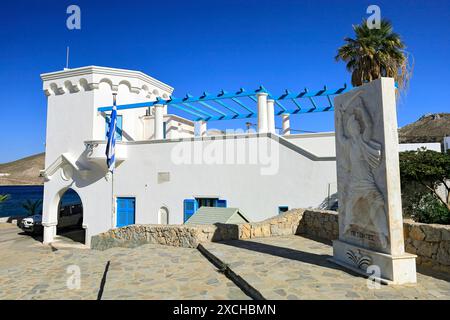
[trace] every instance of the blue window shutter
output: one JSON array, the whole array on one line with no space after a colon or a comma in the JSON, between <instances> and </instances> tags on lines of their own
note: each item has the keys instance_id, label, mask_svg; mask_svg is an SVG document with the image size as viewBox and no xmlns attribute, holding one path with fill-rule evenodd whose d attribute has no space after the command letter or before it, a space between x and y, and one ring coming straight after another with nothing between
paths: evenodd
<instances>
[{"instance_id":1,"label":"blue window shutter","mask_svg":"<svg viewBox=\"0 0 450 320\"><path fill-rule=\"evenodd\" d=\"M194 199L185 199L184 202L184 222L185 222L197 211L198 207L197 201Z\"/></svg>"},{"instance_id":2,"label":"blue window shutter","mask_svg":"<svg viewBox=\"0 0 450 320\"><path fill-rule=\"evenodd\" d=\"M219 200L221 199L217 200L217 207L227 208L227 200Z\"/></svg>"},{"instance_id":3,"label":"blue window shutter","mask_svg":"<svg viewBox=\"0 0 450 320\"><path fill-rule=\"evenodd\" d=\"M117 198L117 221L116 226L119 227L123 227L129 225L135 224L135 198Z\"/></svg>"}]
</instances>

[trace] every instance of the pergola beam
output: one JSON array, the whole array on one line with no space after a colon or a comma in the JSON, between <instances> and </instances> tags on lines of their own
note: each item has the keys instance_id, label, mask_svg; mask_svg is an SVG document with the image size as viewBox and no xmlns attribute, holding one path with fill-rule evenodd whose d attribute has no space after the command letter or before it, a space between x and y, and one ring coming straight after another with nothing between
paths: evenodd
<instances>
[{"instance_id":1,"label":"pergola beam","mask_svg":"<svg viewBox=\"0 0 450 320\"><path fill-rule=\"evenodd\" d=\"M274 102L281 110L275 112L275 115L288 114L295 114L330 111L334 108L331 97L345 92L349 90L345 84L344 87L330 91L325 85L323 89L316 91L310 91L305 88L301 93L293 93L287 90L277 98L271 94L262 86L255 90L251 91L246 91L242 88L233 94L222 90L217 94L209 94L205 92L200 97L195 97L189 94L182 98L171 97L167 100L159 98L155 101L151 101L139 103L122 105L117 106L117 110L122 110L153 107L157 104L171 106L188 114L194 118L194 121L209 121L253 118L257 116L257 112L238 99L242 97L247 97L253 101L257 102L256 94L261 93L267 93L269 98L274 100ZM313 99L317 97L326 97L328 103L328 107L318 107L317 102ZM298 100L307 99L312 103L313 108L302 108ZM237 109L224 102L224 100L230 100L246 111L241 112ZM289 101L290 99L296 107L293 111L281 103L284 101ZM98 108L98 112L107 112L112 110L112 106ZM206 102L211 101L227 110L222 110ZM220 115L212 115L211 111L212 111ZM229 110L232 114L226 112Z\"/></svg>"}]
</instances>

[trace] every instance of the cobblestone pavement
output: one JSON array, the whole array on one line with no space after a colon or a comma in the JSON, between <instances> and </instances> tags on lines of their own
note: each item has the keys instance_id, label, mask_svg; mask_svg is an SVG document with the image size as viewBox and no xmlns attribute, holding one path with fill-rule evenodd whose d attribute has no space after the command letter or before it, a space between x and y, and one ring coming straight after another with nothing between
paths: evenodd
<instances>
[{"instance_id":1,"label":"cobblestone pavement","mask_svg":"<svg viewBox=\"0 0 450 320\"><path fill-rule=\"evenodd\" d=\"M110 262L104 283L102 299L249 299L242 291L221 273L195 249L179 248L155 245L145 245L134 249L118 248L102 251L83 249L68 242L57 242L53 248L42 244L37 239L21 234L18 228L9 224L0 224L0 299L97 299L108 261ZM206 248L224 262L268 299L450 299L450 279L443 276L418 274L418 284L405 286L383 286L379 290L367 289L366 279L351 274L326 260L332 255L332 248L328 245L299 236L290 236L252 240L205 244ZM68 290L67 281L71 276L66 269L72 265L79 266L81 274L81 288L77 290Z\"/></svg>"},{"instance_id":2,"label":"cobblestone pavement","mask_svg":"<svg viewBox=\"0 0 450 320\"><path fill-rule=\"evenodd\" d=\"M205 244L204 246L212 253L255 288L267 299L409 299L450 299L450 277L439 274L425 275L425 270L418 274L418 283L414 285L392 286L382 285L380 289L368 289L367 284L367 279L348 272L326 260L332 256L332 246L299 236L287 236L285 237L278 237L255 239L247 241L239 240Z\"/></svg>"},{"instance_id":3,"label":"cobblestone pavement","mask_svg":"<svg viewBox=\"0 0 450 320\"><path fill-rule=\"evenodd\" d=\"M102 299L249 299L245 294L221 273L195 249L190 249L148 245L133 249L116 248L102 252L71 247L65 243L56 245L57 250L42 244L29 236L20 234L20 230L9 224L0 224L0 299L97 299L106 265L110 261L103 292ZM71 276L66 269L72 265L79 266L81 273L81 286L79 290L69 290L66 282Z\"/></svg>"}]
</instances>

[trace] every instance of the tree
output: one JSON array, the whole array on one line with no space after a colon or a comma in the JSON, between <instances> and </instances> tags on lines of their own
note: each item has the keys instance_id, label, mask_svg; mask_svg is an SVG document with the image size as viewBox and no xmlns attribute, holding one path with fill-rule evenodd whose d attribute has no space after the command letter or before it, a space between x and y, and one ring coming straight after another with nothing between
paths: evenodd
<instances>
[{"instance_id":1,"label":"tree","mask_svg":"<svg viewBox=\"0 0 450 320\"><path fill-rule=\"evenodd\" d=\"M447 154L429 150L423 148L418 151L409 151L400 153L400 167L402 186L411 183L417 183L423 186L428 193L432 195L450 210L450 151ZM443 186L447 192L438 192L438 186Z\"/></svg>"},{"instance_id":2,"label":"tree","mask_svg":"<svg viewBox=\"0 0 450 320\"><path fill-rule=\"evenodd\" d=\"M22 207L27 211L29 216L35 215L38 211L38 210L42 203L42 200L30 201L32 200L27 200L26 202L22 204Z\"/></svg>"},{"instance_id":3,"label":"tree","mask_svg":"<svg viewBox=\"0 0 450 320\"><path fill-rule=\"evenodd\" d=\"M339 48L335 58L337 62L341 60L347 63L346 67L352 74L351 81L353 86L360 86L364 83L383 77L390 77L394 78L400 90L406 87L412 72L405 49L405 45L398 34L393 31L392 24L387 20L383 19L380 24L380 29L374 28L370 30L365 19L360 25L353 25L353 29L355 33L355 39L348 37L344 39L345 44Z\"/></svg>"}]
</instances>

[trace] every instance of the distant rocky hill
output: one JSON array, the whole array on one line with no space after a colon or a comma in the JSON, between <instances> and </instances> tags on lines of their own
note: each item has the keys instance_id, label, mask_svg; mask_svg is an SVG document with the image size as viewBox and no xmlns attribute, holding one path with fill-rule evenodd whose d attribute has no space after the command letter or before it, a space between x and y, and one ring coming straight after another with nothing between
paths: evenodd
<instances>
[{"instance_id":1,"label":"distant rocky hill","mask_svg":"<svg viewBox=\"0 0 450 320\"><path fill-rule=\"evenodd\" d=\"M450 113L438 113L436 114L428 114L423 116L415 122L405 126L399 129L399 142L402 143L435 142L439 142L442 143L444 136L450 136Z\"/></svg>"},{"instance_id":2,"label":"distant rocky hill","mask_svg":"<svg viewBox=\"0 0 450 320\"><path fill-rule=\"evenodd\" d=\"M0 185L41 185L45 182L42 177L39 177L40 171L44 169L44 165L45 153L42 153L11 162L0 164Z\"/></svg>"}]
</instances>

